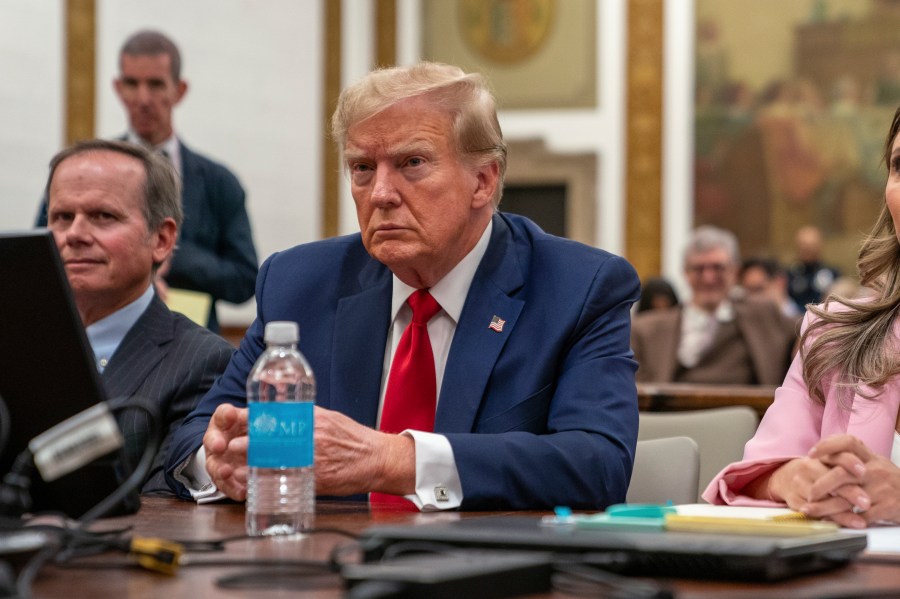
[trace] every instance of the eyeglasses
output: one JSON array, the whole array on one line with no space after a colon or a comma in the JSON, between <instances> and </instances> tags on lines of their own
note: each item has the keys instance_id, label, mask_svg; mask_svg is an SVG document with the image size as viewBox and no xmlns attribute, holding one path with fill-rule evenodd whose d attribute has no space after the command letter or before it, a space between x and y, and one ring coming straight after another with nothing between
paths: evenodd
<instances>
[{"instance_id":1,"label":"eyeglasses","mask_svg":"<svg viewBox=\"0 0 900 599\"><path fill-rule=\"evenodd\" d=\"M723 274L728 270L729 266L727 263L710 263L706 264L691 264L686 266L686 270L689 274L700 275L706 270L711 270L714 274L719 275Z\"/></svg>"}]
</instances>

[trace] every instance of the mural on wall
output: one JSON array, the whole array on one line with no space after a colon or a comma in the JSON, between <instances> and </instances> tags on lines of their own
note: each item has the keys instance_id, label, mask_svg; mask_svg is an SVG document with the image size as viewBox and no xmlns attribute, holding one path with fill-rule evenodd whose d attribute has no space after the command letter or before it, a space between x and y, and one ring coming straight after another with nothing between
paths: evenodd
<instances>
[{"instance_id":1,"label":"mural on wall","mask_svg":"<svg viewBox=\"0 0 900 599\"><path fill-rule=\"evenodd\" d=\"M825 258L847 273L855 273L855 259L862 236L871 228L881 207L886 173L882 158L884 138L900 100L900 0L753 0L697 0L695 119L695 224L714 224L736 231L745 255L764 253L788 261L793 255L794 232L806 223L818 226L826 237Z\"/></svg>"}]
</instances>

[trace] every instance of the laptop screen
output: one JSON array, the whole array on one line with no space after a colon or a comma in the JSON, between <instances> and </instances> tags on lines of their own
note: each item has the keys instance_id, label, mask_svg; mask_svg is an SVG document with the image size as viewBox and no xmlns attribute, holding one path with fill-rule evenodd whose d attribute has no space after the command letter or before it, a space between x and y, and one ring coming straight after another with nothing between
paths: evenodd
<instances>
[{"instance_id":1,"label":"laptop screen","mask_svg":"<svg viewBox=\"0 0 900 599\"><path fill-rule=\"evenodd\" d=\"M0 476L7 474L15 458L32 438L74 415L106 399L101 379L72 295L52 233L40 229L32 231L0 233L0 336L0 395L9 413L8 440L0 452ZM75 517L84 512L114 489L127 473L122 467L119 454L88 466L46 486L40 481L33 481L32 494L35 510L60 509Z\"/></svg>"}]
</instances>

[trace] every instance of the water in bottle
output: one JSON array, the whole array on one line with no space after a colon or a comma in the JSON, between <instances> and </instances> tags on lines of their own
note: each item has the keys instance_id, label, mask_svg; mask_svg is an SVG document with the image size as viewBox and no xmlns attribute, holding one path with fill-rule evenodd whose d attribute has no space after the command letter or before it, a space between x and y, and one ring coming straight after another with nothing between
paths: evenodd
<instances>
[{"instance_id":1,"label":"water in bottle","mask_svg":"<svg viewBox=\"0 0 900 599\"><path fill-rule=\"evenodd\" d=\"M315 508L315 483L313 465L313 407L315 399L315 379L309 364L297 348L299 336L298 325L293 322L268 322L265 329L266 348L257 361L247 380L248 422L248 464L249 468L246 505L246 532L251 536L299 533L313 527Z\"/></svg>"}]
</instances>

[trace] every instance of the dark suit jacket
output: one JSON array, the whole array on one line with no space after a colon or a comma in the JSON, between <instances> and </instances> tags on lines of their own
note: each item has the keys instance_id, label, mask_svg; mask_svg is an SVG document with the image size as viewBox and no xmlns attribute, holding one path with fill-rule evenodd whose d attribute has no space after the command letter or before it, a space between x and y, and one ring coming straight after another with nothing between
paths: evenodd
<instances>
[{"instance_id":1,"label":"dark suit jacket","mask_svg":"<svg viewBox=\"0 0 900 599\"><path fill-rule=\"evenodd\" d=\"M179 141L182 165L182 200L184 220L170 269L165 278L169 286L203 292L212 296L214 302L220 299L234 303L241 303L253 297L258 265L250 224L245 205L245 193L237 178L225 167L191 150ZM42 201L36 225L42 227L47 225L46 196ZM219 328L214 304L209 317L208 328L216 333Z\"/></svg>"},{"instance_id":2,"label":"dark suit jacket","mask_svg":"<svg viewBox=\"0 0 900 599\"><path fill-rule=\"evenodd\" d=\"M797 339L800 317L786 317L772 301L733 301L735 322L751 357L753 371L759 384L766 385L780 385L785 377ZM637 380L643 382L673 382L678 366L677 353L681 335L682 307L656 311L646 311L635 316L632 328L632 344L639 367ZM721 372L722 384L730 383L731 372Z\"/></svg>"},{"instance_id":3,"label":"dark suit jacket","mask_svg":"<svg viewBox=\"0 0 900 599\"><path fill-rule=\"evenodd\" d=\"M638 424L635 367L629 345L630 307L640 293L636 273L624 259L571 241L551 236L523 217L497 214L488 249L476 272L451 345L436 413L435 430L449 438L463 487L463 509L548 508L558 505L596 509L624 500L631 473ZM178 431L167 464L168 481L186 499L189 495L170 473L199 448L212 411L223 402L245 406L245 380L262 347L264 324L275 319L299 322L300 348L312 365L318 384L317 404L346 414L369 427L376 424L385 347L390 321L392 272L369 256L358 234L307 244L276 254L263 263L257 285L257 317L222 377ZM501 333L488 328L494 314L507 321Z\"/></svg>"},{"instance_id":4,"label":"dark suit jacket","mask_svg":"<svg viewBox=\"0 0 900 599\"><path fill-rule=\"evenodd\" d=\"M188 413L196 407L199 401L226 367L234 349L227 341L199 326L180 314L171 312L155 295L150 305L128 332L104 369L102 379L112 407L135 401L155 407L162 419L163 440L141 492L170 492L163 474L164 458L174 432ZM150 427L147 414L137 409L128 409L116 414L126 442L125 449L127 458L132 467L138 463L148 439Z\"/></svg>"},{"instance_id":5,"label":"dark suit jacket","mask_svg":"<svg viewBox=\"0 0 900 599\"><path fill-rule=\"evenodd\" d=\"M170 286L209 293L215 301L220 299L234 303L244 302L253 296L258 266L249 220L245 206L245 193L235 176L225 167L191 150L179 141L182 161L182 196L184 220L177 246L166 280ZM210 330L219 330L214 308L210 314Z\"/></svg>"}]
</instances>

